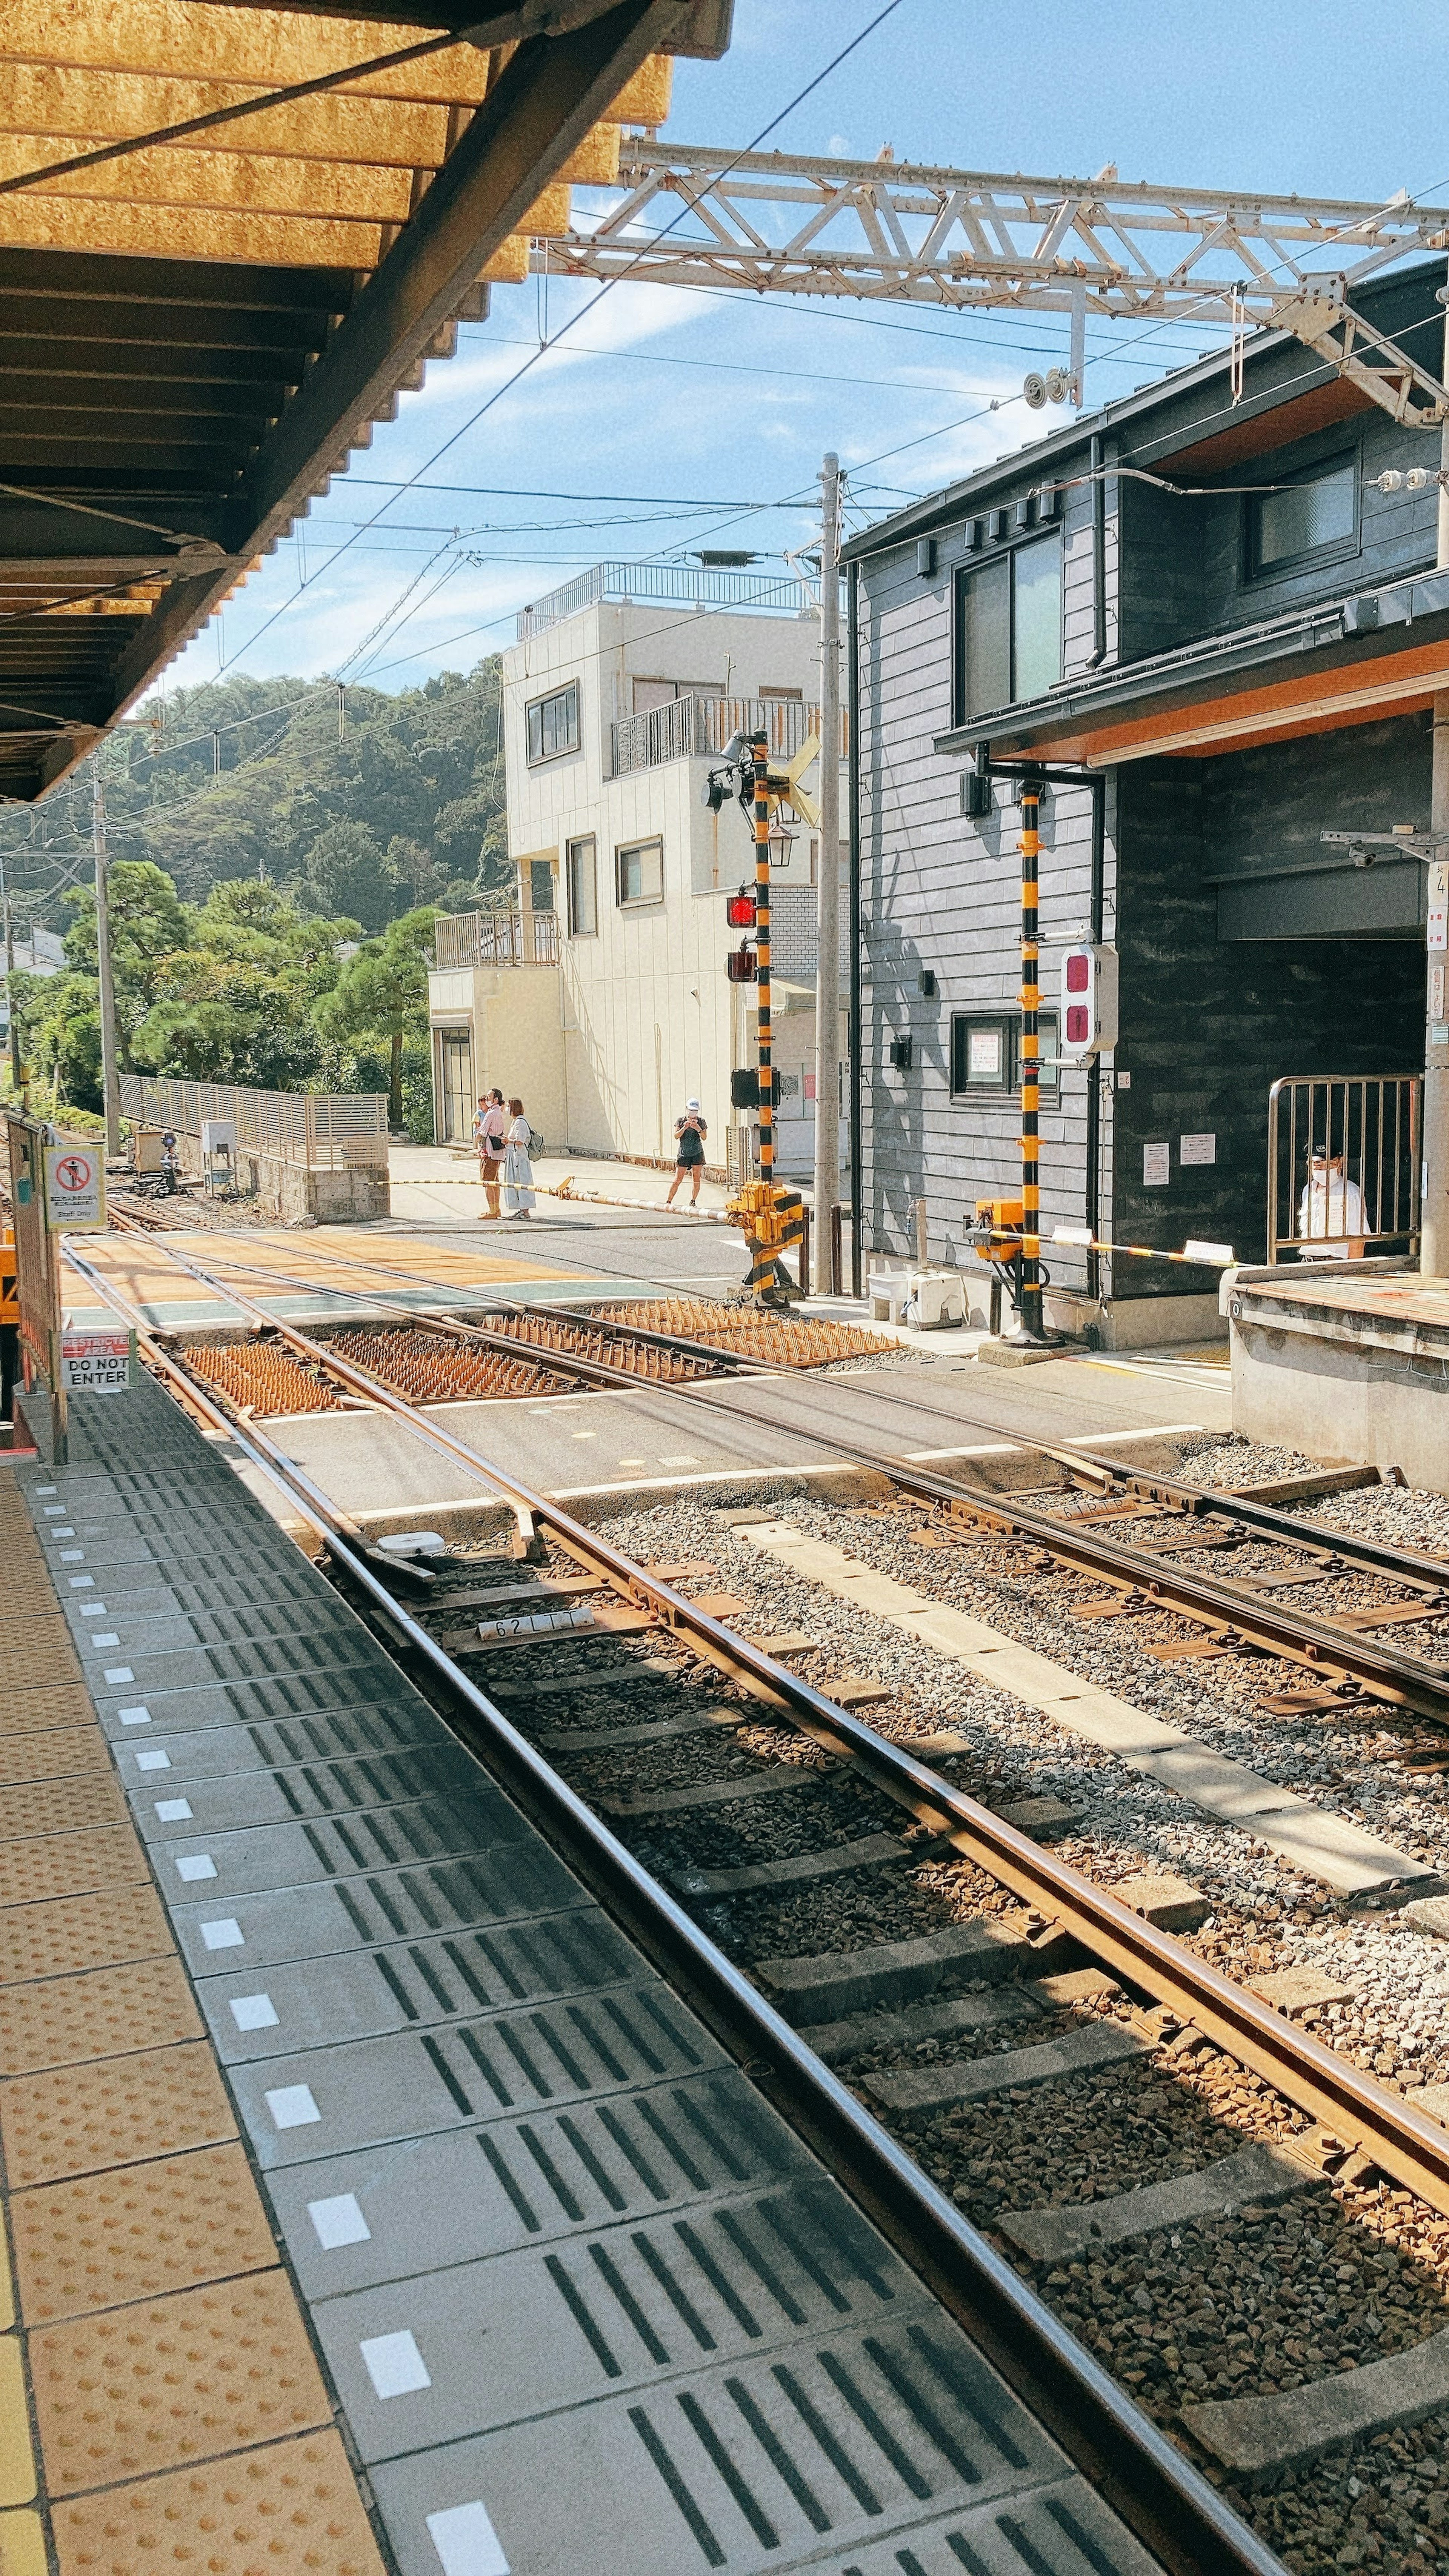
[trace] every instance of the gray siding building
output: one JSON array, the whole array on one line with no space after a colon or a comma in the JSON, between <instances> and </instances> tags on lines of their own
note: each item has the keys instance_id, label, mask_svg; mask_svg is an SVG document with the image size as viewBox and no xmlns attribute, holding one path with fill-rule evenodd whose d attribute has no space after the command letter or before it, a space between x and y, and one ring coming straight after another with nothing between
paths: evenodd
<instances>
[{"instance_id":1,"label":"gray siding building","mask_svg":"<svg viewBox=\"0 0 1449 2576\"><path fill-rule=\"evenodd\" d=\"M1263 333L1248 343L1240 398L1234 401L1226 352L1093 415L862 532L849 545L858 710L860 1201L866 1246L901 1253L913 1242L913 1203L926 1200L932 1256L972 1267L965 1239L978 1197L1019 1195L1019 814L1011 771L992 775L989 810L977 812L992 762L1046 764L1041 875L1043 1058L1057 1056L1058 962L1064 946L1093 933L1116 947L1119 1039L1091 1065L1059 1061L1042 1085L1043 1235L1062 1223L1168 1251L1200 1239L1264 1258L1269 1088L1283 1076L1415 1073L1424 1063L1426 870L1419 858L1326 845L1322 834L1429 826L1431 699L1449 685L1449 575L1435 573L1437 488L1380 490L1381 474L1438 465L1438 437L1404 428L1295 340ZM1114 1343L1188 1338L1215 1314L1216 1270L1047 1246L1059 1317ZM1422 263L1359 297L1372 318L1438 362L1442 265Z\"/></svg>"}]
</instances>

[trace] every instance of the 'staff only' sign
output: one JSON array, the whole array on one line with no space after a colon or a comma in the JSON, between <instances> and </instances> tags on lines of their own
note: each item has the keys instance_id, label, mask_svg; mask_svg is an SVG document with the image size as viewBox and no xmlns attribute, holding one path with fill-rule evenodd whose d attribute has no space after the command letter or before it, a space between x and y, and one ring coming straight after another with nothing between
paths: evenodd
<instances>
[{"instance_id":1,"label":"'staff only' sign","mask_svg":"<svg viewBox=\"0 0 1449 2576\"><path fill-rule=\"evenodd\" d=\"M44 1155L47 1221L53 1231L103 1229L107 1223L104 1200L104 1156L102 1147L70 1142L46 1150Z\"/></svg>"}]
</instances>

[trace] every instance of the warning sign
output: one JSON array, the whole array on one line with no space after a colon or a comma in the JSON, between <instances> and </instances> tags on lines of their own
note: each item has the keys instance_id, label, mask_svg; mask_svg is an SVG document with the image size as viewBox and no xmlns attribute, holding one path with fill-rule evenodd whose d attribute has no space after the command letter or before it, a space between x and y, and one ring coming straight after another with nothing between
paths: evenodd
<instances>
[{"instance_id":1,"label":"warning sign","mask_svg":"<svg viewBox=\"0 0 1449 2576\"><path fill-rule=\"evenodd\" d=\"M64 1332L61 1338L61 1383L68 1393L109 1394L129 1391L133 1339L126 1329Z\"/></svg>"},{"instance_id":2,"label":"warning sign","mask_svg":"<svg viewBox=\"0 0 1449 2576\"><path fill-rule=\"evenodd\" d=\"M52 1230L94 1230L106 1227L103 1148L74 1143L46 1149L44 1157L47 1221Z\"/></svg>"}]
</instances>

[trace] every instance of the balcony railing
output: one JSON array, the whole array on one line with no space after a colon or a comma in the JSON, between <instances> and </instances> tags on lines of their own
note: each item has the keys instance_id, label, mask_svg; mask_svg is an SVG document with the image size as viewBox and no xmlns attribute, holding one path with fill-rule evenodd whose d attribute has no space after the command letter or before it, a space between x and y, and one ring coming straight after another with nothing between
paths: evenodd
<instances>
[{"instance_id":1,"label":"balcony railing","mask_svg":"<svg viewBox=\"0 0 1449 2576\"><path fill-rule=\"evenodd\" d=\"M743 569L643 562L613 561L596 565L518 613L516 633L519 641L538 636L590 604L606 600L621 604L672 602L708 607L778 610L802 616L814 605L804 584L794 576L754 573Z\"/></svg>"},{"instance_id":2,"label":"balcony railing","mask_svg":"<svg viewBox=\"0 0 1449 2576\"><path fill-rule=\"evenodd\" d=\"M439 970L485 966L557 964L559 955L558 915L543 911L498 911L439 918L435 925L435 965Z\"/></svg>"},{"instance_id":3,"label":"balcony railing","mask_svg":"<svg viewBox=\"0 0 1449 2576\"><path fill-rule=\"evenodd\" d=\"M772 760L789 761L820 724L820 707L796 700L728 698L687 695L616 722L612 728L612 770L615 777L686 757L719 757L735 732L766 732ZM846 747L846 720L842 714L842 755Z\"/></svg>"}]
</instances>

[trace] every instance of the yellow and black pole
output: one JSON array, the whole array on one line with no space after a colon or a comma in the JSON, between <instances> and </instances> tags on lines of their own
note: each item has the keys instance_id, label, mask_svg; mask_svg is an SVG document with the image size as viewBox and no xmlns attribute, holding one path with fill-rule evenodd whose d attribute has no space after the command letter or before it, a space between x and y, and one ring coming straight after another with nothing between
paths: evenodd
<instances>
[{"instance_id":1,"label":"yellow and black pole","mask_svg":"<svg viewBox=\"0 0 1449 2576\"><path fill-rule=\"evenodd\" d=\"M760 1178L767 1191L773 1183L775 1151L773 1112L770 915L770 797L768 777L768 736L762 730L751 737L754 791L753 814L756 872L756 915Z\"/></svg>"},{"instance_id":2,"label":"yellow and black pole","mask_svg":"<svg viewBox=\"0 0 1449 2576\"><path fill-rule=\"evenodd\" d=\"M1021 1076L1022 1231L1019 1311L1022 1335L1037 1342L1044 1340L1040 1248L1039 1096L1039 823L1042 782L1030 777L1023 780L1020 793L1022 814L1021 967L1022 1051Z\"/></svg>"}]
</instances>

